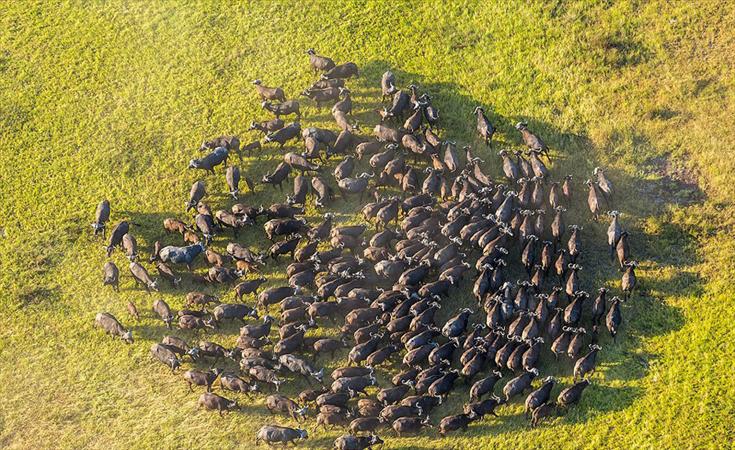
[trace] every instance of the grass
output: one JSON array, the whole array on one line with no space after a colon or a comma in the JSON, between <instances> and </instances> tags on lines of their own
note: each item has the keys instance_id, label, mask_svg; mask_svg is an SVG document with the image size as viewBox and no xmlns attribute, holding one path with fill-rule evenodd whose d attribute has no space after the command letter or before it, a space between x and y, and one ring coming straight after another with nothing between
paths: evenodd
<instances>
[{"instance_id":1,"label":"grass","mask_svg":"<svg viewBox=\"0 0 735 450\"><path fill-rule=\"evenodd\" d=\"M19 1L0 5L0 255L0 288L3 310L0 319L0 446L12 448L251 447L254 430L272 419L263 413L262 398L226 418L198 410L183 381L149 358L149 346L166 332L147 307L152 300L125 278L119 295L101 287L101 268L105 259L99 243L91 238L89 224L99 199L110 198L114 222L127 218L143 225L133 230L144 250L162 236L160 222L166 216L184 217L182 205L192 181L205 176L213 206L228 205L221 171L213 178L184 168L203 139L228 132L256 138L244 131L250 120L264 117L249 81L258 77L295 95L312 81L303 51L310 46L341 61L354 60L362 69L362 78L348 83L355 93L356 114L363 123L373 124L380 74L390 66L404 85L413 81L432 94L442 114L442 135L475 144L469 112L477 104L485 105L499 129L499 145L520 144L511 126L522 117L554 148L553 172L585 180L596 165L606 166L617 187L625 225L632 230L634 255L640 262L640 292L624 308L624 335L614 343L605 337L599 370L579 406L542 427L530 430L517 403L501 408L499 417L471 425L469 432L438 440L433 431L414 438L396 438L386 431L386 448L720 448L732 446L735 386L730 369L735 352L733 289L733 167L735 76L732 60L735 15L719 2L652 2L372 2L230 3ZM580 207L573 214L585 227L584 285L590 290L604 284L617 288L619 275L603 260L604 224L590 224ZM137 343L128 347L90 328L95 312L108 309L133 327ZM271 148L240 165L255 176L274 167L281 154ZM306 102L304 123L332 126L327 113ZM261 185L245 202L268 205L283 196ZM339 432L316 432L303 447L326 448ZM569 384L569 363L543 365ZM134 324L123 311L131 299L145 316ZM357 206L338 201L339 220L350 221ZM160 295L176 308L181 306L183 291L166 290ZM498 159L477 145L489 171L498 175ZM456 393L440 413L459 410L464 397ZM263 236L253 231L242 242L264 249ZM271 284L278 283L278 269L268 266ZM220 341L234 341L234 324ZM119 251L113 258L127 273ZM458 292L456 305L471 301Z\"/></svg>"}]
</instances>

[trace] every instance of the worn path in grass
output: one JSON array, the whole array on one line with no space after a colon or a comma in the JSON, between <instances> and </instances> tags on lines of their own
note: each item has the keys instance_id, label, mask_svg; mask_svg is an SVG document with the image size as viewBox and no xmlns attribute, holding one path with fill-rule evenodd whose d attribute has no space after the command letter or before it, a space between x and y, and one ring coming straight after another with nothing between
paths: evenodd
<instances>
[{"instance_id":1,"label":"worn path in grass","mask_svg":"<svg viewBox=\"0 0 735 450\"><path fill-rule=\"evenodd\" d=\"M380 73L393 67L402 86L413 81L431 93L442 114L442 135L475 145L469 113L476 104L485 105L500 129L496 145L519 145L512 125L523 118L554 148L553 173L574 175L579 191L595 165L606 166L619 191L617 208L633 234L634 257L640 261L640 291L624 309L624 335L614 344L605 336L599 370L581 404L560 418L531 431L518 403L500 409L500 417L472 425L469 432L438 440L434 432L398 439L386 431L386 448L571 447L643 448L722 447L733 441L735 383L732 376L734 307L729 282L733 274L733 146L735 17L717 2L602 2L595 4L496 2L419 2L386 5L380 2L303 2L296 4L264 2L235 6L203 2L192 7L172 2L111 2L80 5L74 2L17 1L0 5L0 288L3 310L0 319L0 445L13 448L148 447L249 447L256 427L270 420L259 400L224 418L198 409L183 381L149 359L149 346L166 332L145 306L152 300L125 278L120 295L101 287L102 248L89 234L94 206L105 196L113 203L113 222L126 218L143 225L133 231L144 249L163 236L159 225L165 216L185 217L181 207L192 182L203 174L184 169L203 139L228 132L255 139L245 131L250 120L266 117L249 82L256 78L281 86L293 97L312 81L303 51L311 46L339 61L355 60L362 68L362 78L348 83L355 93L356 114L362 123L374 124ZM586 226L585 287L589 290L603 284L617 287L618 275L603 258L604 224L591 224L580 208L572 214ZM90 327L95 313L107 309L131 325L138 341L130 347L108 339ZM260 157L244 160L240 167L257 177L277 164L281 153L269 147ZM206 176L212 204L228 205L220 170L216 177ZM304 124L332 126L330 116L306 101ZM247 202L267 205L284 197L260 185ZM304 447L326 448L339 432L316 432ZM123 310L128 299L137 302L145 317L133 324ZM489 171L498 176L498 157L478 147ZM350 220L358 205L335 202L341 220ZM569 363L544 365L569 384ZM166 290L160 295L175 307L181 307L183 293ZM251 233L240 241L264 249L262 234ZM457 411L463 400L456 396L441 412ZM457 306L471 303L467 294L453 295ZM271 284L278 284L278 269L268 266ZM319 213L310 208L306 213L313 221ZM319 361L334 368L342 361ZM119 252L114 259L126 271Z\"/></svg>"}]
</instances>

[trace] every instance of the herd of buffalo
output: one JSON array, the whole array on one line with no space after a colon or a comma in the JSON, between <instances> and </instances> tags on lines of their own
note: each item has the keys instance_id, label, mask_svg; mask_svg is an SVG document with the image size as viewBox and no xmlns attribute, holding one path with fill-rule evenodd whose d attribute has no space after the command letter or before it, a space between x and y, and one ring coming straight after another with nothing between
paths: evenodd
<instances>
[{"instance_id":1,"label":"herd of buffalo","mask_svg":"<svg viewBox=\"0 0 735 450\"><path fill-rule=\"evenodd\" d=\"M234 293L231 303L201 291L187 292L181 310L175 311L161 298L150 306L166 327L212 334L227 320L242 323L234 349L206 340L193 343L171 333L150 348L152 356L175 372L185 361L208 363L210 370L192 368L182 374L190 389L205 388L197 404L220 413L240 409L235 393L249 397L270 389L264 407L300 423L312 416L316 429L340 426L350 431L333 443L340 450L364 449L384 442L376 435L391 427L399 437L436 427L440 436L464 429L529 391L523 404L532 426L578 403L596 367L603 333L615 338L622 324L621 306L636 288L635 262L631 260L628 232L623 230L614 204L615 190L604 170L597 167L586 182L587 204L592 219L611 218L607 233L611 264L622 272L619 297L605 287L587 292L579 282L585 250L581 226L570 222L567 211L578 196L571 176L557 177L548 170L549 148L524 122L515 125L523 148L500 150L497 162L505 179L492 179L471 147L441 138L438 134L439 112L430 95L414 85L399 89L395 75L388 70L380 81L385 108L378 109L372 136L362 135L352 116L353 102L344 81L360 73L355 63L339 64L308 50L310 66L320 79L300 94L319 106L330 105L338 131L285 122L282 117L301 116L299 101L287 99L283 89L253 81L263 108L275 118L251 124L250 131L265 137L244 145L237 136L221 136L201 144L204 156L190 160L189 167L214 175L222 165L232 203L228 209L211 210L206 181L195 181L181 217L193 210L193 219L166 218L162 223L167 234L183 237L183 246L156 243L149 258L141 258L131 223L123 220L110 229L103 283L118 290L120 271L110 258L118 247L127 256L132 279L148 292L160 290L159 278L175 290L187 276L189 285L232 284ZM303 151L285 153L281 164L255 180L274 186L293 185L283 203L262 207L241 202L241 181L252 193L257 183L230 160L274 143L280 148L303 140ZM312 198L316 209L327 209L333 201L361 201L361 224L340 224L331 212L311 224L302 215ZM258 430L255 443L286 444L308 438L307 430L272 424ZM567 358L574 381L552 397L557 380L543 375L542 355ZM470 392L462 411L437 419L429 415L463 384ZM134 335L111 314L103 311L95 317L95 326L131 344ZM471 114L483 148L492 149L495 127L480 105ZM285 257L287 284L265 287L261 269L266 264L277 264ZM259 220L271 245L269 249L254 249L236 242L240 234L260 235ZM111 210L107 199L97 207L93 233L105 237ZM292 399L278 393L280 386L300 378L307 388ZM326 375L318 363L347 353L347 364ZM456 299L458 290L471 288L476 305L463 305ZM216 251L214 237L231 233L233 240ZM207 275L195 274L192 267L207 263ZM140 317L136 305L130 301L126 308L134 318ZM326 175L325 163L336 157L332 175Z\"/></svg>"}]
</instances>

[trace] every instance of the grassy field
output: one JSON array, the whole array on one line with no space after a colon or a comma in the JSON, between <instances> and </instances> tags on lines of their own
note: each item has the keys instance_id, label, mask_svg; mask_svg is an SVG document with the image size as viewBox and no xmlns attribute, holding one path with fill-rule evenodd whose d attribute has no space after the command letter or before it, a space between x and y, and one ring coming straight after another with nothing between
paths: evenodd
<instances>
[{"instance_id":1,"label":"grassy field","mask_svg":"<svg viewBox=\"0 0 735 450\"><path fill-rule=\"evenodd\" d=\"M3 2L0 11L0 345L0 448L249 448L259 425L275 420L263 413L262 398L225 418L196 408L196 393L149 356L149 345L167 332L148 310L152 299L125 277L119 295L101 286L102 244L91 237L90 225L97 204L103 197L112 201L113 223L126 218L142 225L132 230L146 254L155 239L165 239L160 224L165 216L185 217L183 205L193 180L205 178L214 209L229 205L221 169L215 177L185 169L204 138L236 132L246 143L257 136L246 131L249 121L265 117L250 81L258 77L294 96L313 80L304 51L311 47L340 61L355 61L363 76L350 82L360 123L375 124L381 72L392 67L402 85L415 82L432 95L442 114L442 136L476 145L488 171L498 176L499 159L475 141L470 111L484 104L498 127L497 146L521 143L512 125L524 118L553 148L553 174L574 174L579 194L595 165L606 167L619 192L617 206L633 236L633 255L640 263L640 290L624 308L624 331L615 344L605 335L600 366L580 405L536 430L529 428L518 402L499 409L500 417L473 424L469 431L438 440L433 430L414 438L397 438L385 431L386 448L726 448L735 440L734 320L735 221L733 217L735 118L735 8L715 1L485 2L254 2L237 6L229 2L39 1ZM604 259L604 224L593 224L583 212L580 195L574 217L585 226L584 284L589 292L602 285L619 288L619 275ZM91 327L95 313L107 309L132 327L137 341L132 347L109 339ZM273 147L242 162L240 168L257 179L282 157ZM328 113L305 101L303 124L334 127ZM284 199L280 193L261 185L243 201L265 205ZM327 448L339 431L315 432L303 447ZM543 366L568 386L572 366L548 361ZM334 206L341 221L351 221L358 206L338 200ZM181 291L163 290L161 296L178 309L188 284ZM461 408L465 393L454 395L435 417ZM124 312L128 300L136 302L144 317L135 323ZM264 249L262 233L254 231L240 241ZM272 286L284 280L272 264L265 270ZM237 330L233 323L220 340L232 344ZM455 305L469 304L469 295L454 292ZM127 275L125 260L118 251L113 258ZM231 299L225 287L208 289ZM322 359L318 362L333 368L341 362ZM219 236L215 245L222 247L231 236Z\"/></svg>"}]
</instances>

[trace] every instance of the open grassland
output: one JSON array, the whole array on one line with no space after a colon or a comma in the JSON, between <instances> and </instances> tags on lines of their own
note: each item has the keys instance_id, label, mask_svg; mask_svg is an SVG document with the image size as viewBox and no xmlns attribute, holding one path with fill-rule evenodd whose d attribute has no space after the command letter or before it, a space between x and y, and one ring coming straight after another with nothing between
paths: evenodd
<instances>
[{"instance_id":1,"label":"open grassland","mask_svg":"<svg viewBox=\"0 0 735 450\"><path fill-rule=\"evenodd\" d=\"M402 85L415 82L432 95L442 114L442 136L475 145L489 172L499 176L498 158L475 141L470 110L484 104L499 129L496 146L518 146L521 141L511 126L523 118L553 148L553 174L574 174L578 194L594 166L606 166L619 191L617 208L633 234L633 255L640 263L640 290L624 308L624 332L615 344L605 335L599 372L577 408L537 429L529 429L518 401L499 410L500 417L473 424L468 432L438 440L433 430L414 438L396 438L386 431L386 448L721 448L733 445L735 409L733 277L735 273L734 160L735 74L735 7L717 2L390 2L254 2L238 6L228 3L36 1L4 2L0 7L0 375L0 448L250 447L256 427L270 421L260 399L226 418L196 409L196 398L181 379L150 359L149 346L166 332L147 307L152 300L126 277L120 294L101 288L101 268L105 260L100 241L92 240L89 225L98 201L110 198L114 222L127 218L143 226L132 229L143 249L162 237L161 220L169 216L184 217L183 204L192 182L204 174L184 169L203 139L222 134L240 134L245 143L256 137L245 132L250 120L266 117L249 82L258 77L294 96L313 80L303 51L310 46L338 61L355 61L363 76L350 82L360 123L375 124L381 72L392 67ZM579 198L573 217L585 225L584 285L589 292L602 285L618 287L619 274L604 260L604 224L590 223ZM95 313L106 309L133 326L137 341L132 347L109 339L91 327ZM241 168L255 179L275 166L282 155L272 147L242 162ZM212 205L229 206L221 170L206 179ZM333 127L330 115L305 101L303 124ZM268 205L284 196L261 184L244 202ZM339 433L318 431L303 447L326 448ZM354 220L359 206L338 200L334 207L342 221ZM569 384L570 364L547 362L545 366ZM124 313L127 300L135 301L145 316L135 324ZM176 308L181 307L184 291L166 290L160 295ZM264 249L263 233L251 232L240 241ZM283 281L281 268L270 265L266 271L271 286ZM462 407L458 392L440 411L445 414ZM469 295L454 292L455 305L470 304ZM118 251L114 257L125 274L127 265ZM334 368L342 362L322 359L318 363ZM319 213L309 208L306 216L315 221ZM234 324L227 327L232 342L237 329ZM230 236L220 236L215 245L222 247ZM232 299L225 288L211 290Z\"/></svg>"}]
</instances>

